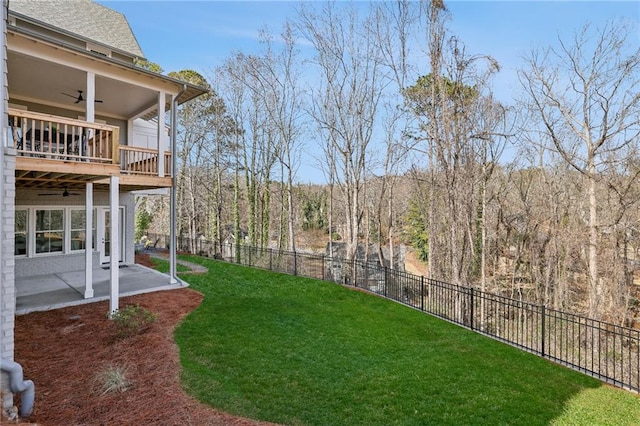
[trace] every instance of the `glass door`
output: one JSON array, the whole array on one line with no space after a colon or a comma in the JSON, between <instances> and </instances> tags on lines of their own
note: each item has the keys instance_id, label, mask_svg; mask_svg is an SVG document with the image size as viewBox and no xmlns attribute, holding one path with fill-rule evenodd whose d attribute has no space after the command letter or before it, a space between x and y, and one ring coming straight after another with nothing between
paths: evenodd
<instances>
[{"instance_id":1,"label":"glass door","mask_svg":"<svg viewBox=\"0 0 640 426\"><path fill-rule=\"evenodd\" d=\"M110 214L110 208L102 207L98 209L98 245L100 253L100 263L106 263L110 262L111 243ZM124 256L123 232L124 226L124 208L119 208L119 226L120 248L119 252L120 262L123 260Z\"/></svg>"}]
</instances>

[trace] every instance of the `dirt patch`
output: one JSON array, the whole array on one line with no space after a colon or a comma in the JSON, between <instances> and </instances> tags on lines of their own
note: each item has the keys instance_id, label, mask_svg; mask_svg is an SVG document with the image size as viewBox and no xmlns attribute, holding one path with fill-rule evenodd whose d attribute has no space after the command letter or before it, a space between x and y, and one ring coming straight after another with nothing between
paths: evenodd
<instances>
[{"instance_id":1,"label":"dirt patch","mask_svg":"<svg viewBox=\"0 0 640 426\"><path fill-rule=\"evenodd\" d=\"M418 259L417 255L413 249L407 249L405 256L405 269L407 272L415 275L428 276L428 269L425 263Z\"/></svg>"},{"instance_id":2,"label":"dirt patch","mask_svg":"<svg viewBox=\"0 0 640 426\"><path fill-rule=\"evenodd\" d=\"M202 295L190 289L178 289L122 298L119 305L138 304L157 314L157 321L144 333L123 339L117 339L115 325L107 318L108 302L101 302L16 317L16 338L15 359L22 364L26 379L34 380L36 387L36 401L34 414L27 420L43 425L69 425L73 424L94 425L249 425L266 424L217 411L200 403L186 394L180 386L178 351L172 337L175 327L186 315L200 304ZM110 366L125 367L131 385L125 392L100 395L96 390L96 373Z\"/></svg>"}]
</instances>

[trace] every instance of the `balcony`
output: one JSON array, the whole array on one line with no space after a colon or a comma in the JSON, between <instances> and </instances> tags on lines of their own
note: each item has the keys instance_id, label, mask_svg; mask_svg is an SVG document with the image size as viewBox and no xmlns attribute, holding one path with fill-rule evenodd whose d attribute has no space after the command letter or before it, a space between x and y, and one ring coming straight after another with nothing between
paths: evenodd
<instances>
[{"instance_id":1,"label":"balcony","mask_svg":"<svg viewBox=\"0 0 640 426\"><path fill-rule=\"evenodd\" d=\"M118 148L119 128L117 127L54 116L40 113L9 109L9 125L14 147L20 156L31 157L54 160L75 161L104 164L115 164L119 163L118 154Z\"/></svg>"},{"instance_id":2,"label":"balcony","mask_svg":"<svg viewBox=\"0 0 640 426\"><path fill-rule=\"evenodd\" d=\"M106 177L117 175L121 177L122 184L131 186L130 190L171 186L170 172L171 158L170 153L164 152L164 174L159 167L159 150L123 145L119 145L120 127L90 122L23 110L9 109L9 138L17 152L16 167L16 177L24 183L28 181L33 183L24 186L37 186L37 181L63 180L84 182L91 181L102 183Z\"/></svg>"},{"instance_id":3,"label":"balcony","mask_svg":"<svg viewBox=\"0 0 640 426\"><path fill-rule=\"evenodd\" d=\"M158 150L149 149L129 146L120 146L119 149L121 168L121 173L126 174L153 176L158 176L159 172L158 165ZM164 165L165 175L169 176L171 168L171 154L165 151Z\"/></svg>"}]
</instances>

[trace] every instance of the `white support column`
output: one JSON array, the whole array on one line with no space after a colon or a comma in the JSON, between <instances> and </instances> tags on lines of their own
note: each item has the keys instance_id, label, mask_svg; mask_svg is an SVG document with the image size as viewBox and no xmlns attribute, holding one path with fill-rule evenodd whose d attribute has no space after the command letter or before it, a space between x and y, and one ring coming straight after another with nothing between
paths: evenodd
<instances>
[{"instance_id":1,"label":"white support column","mask_svg":"<svg viewBox=\"0 0 640 426\"><path fill-rule=\"evenodd\" d=\"M164 158L167 145L167 140L165 129L166 109L165 111L166 101L166 93L162 91L158 93L158 127L157 131L158 137L158 177L164 177L167 171L165 171L165 163Z\"/></svg>"},{"instance_id":2,"label":"white support column","mask_svg":"<svg viewBox=\"0 0 640 426\"><path fill-rule=\"evenodd\" d=\"M170 190L170 232L169 255L169 266L170 284L174 284L178 283L177 276L177 255L176 244L177 240L176 235L176 204L177 200L175 184L176 178L173 176L173 184Z\"/></svg>"},{"instance_id":3,"label":"white support column","mask_svg":"<svg viewBox=\"0 0 640 426\"><path fill-rule=\"evenodd\" d=\"M129 145L133 145L134 143L134 121L133 119L129 119L128 121L127 119L127 144ZM146 149L149 146L145 146Z\"/></svg>"},{"instance_id":4,"label":"white support column","mask_svg":"<svg viewBox=\"0 0 640 426\"><path fill-rule=\"evenodd\" d=\"M119 260L120 256L119 227L119 176L111 176L110 179L110 312L113 313L119 309Z\"/></svg>"},{"instance_id":5,"label":"white support column","mask_svg":"<svg viewBox=\"0 0 640 426\"><path fill-rule=\"evenodd\" d=\"M176 220L177 214L176 210L177 196L176 192L177 158L177 129L178 119L177 112L179 97L188 89L185 83L182 90L172 98L172 103L170 120L171 138L171 172L172 184L170 190L170 266L170 283L175 285L178 281L177 276L177 253L176 244L177 240L176 235Z\"/></svg>"},{"instance_id":6,"label":"white support column","mask_svg":"<svg viewBox=\"0 0 640 426\"><path fill-rule=\"evenodd\" d=\"M85 98L86 102L86 118L87 122L95 122L95 73L91 72L87 72L87 92Z\"/></svg>"},{"instance_id":7,"label":"white support column","mask_svg":"<svg viewBox=\"0 0 640 426\"><path fill-rule=\"evenodd\" d=\"M89 182L86 184L85 207L85 220L86 218L85 228L85 291L84 295L85 299L94 297L93 282L93 268L92 264L93 254L93 220L94 222L93 213L93 183Z\"/></svg>"}]
</instances>

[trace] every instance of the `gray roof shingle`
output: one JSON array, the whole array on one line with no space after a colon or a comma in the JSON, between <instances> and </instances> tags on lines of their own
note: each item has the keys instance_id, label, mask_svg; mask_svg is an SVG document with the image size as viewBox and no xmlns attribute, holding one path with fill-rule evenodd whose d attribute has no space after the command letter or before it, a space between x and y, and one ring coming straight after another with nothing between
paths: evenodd
<instances>
[{"instance_id":1,"label":"gray roof shingle","mask_svg":"<svg viewBox=\"0 0 640 426\"><path fill-rule=\"evenodd\" d=\"M144 55L126 18L123 14L89 0L9 0L9 11L22 15L51 26L59 28L65 31L129 54L134 57L144 58Z\"/></svg>"}]
</instances>

